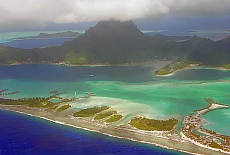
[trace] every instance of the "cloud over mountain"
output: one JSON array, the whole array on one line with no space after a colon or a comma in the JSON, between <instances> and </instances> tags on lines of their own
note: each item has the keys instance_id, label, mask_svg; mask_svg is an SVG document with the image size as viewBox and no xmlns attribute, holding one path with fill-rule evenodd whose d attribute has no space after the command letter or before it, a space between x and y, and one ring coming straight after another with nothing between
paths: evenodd
<instances>
[{"instance_id":1,"label":"cloud over mountain","mask_svg":"<svg viewBox=\"0 0 230 155\"><path fill-rule=\"evenodd\" d=\"M228 0L159 0L0 0L0 28L9 27L42 27L46 22L63 23L70 23L90 21L95 21L113 19L126 20L142 18L154 18L169 14L172 15L204 16L208 16L228 14L230 13L230 1Z\"/></svg>"}]
</instances>

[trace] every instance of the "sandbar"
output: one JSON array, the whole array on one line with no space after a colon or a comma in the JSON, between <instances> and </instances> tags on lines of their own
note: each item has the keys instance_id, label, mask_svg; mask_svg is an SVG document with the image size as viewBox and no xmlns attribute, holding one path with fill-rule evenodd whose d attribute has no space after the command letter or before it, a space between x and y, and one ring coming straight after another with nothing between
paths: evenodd
<instances>
[{"instance_id":1,"label":"sandbar","mask_svg":"<svg viewBox=\"0 0 230 155\"><path fill-rule=\"evenodd\" d=\"M133 141L144 143L151 144L162 147L167 149L171 149L187 153L194 154L217 154L215 155L225 154L218 151L211 150L207 148L201 147L190 142L185 140L180 140L176 139L174 140L167 137L163 136L160 134L158 134L162 132L148 131L148 132L140 130L130 129L124 128L117 126L102 124L95 122L90 121L92 120L87 119L83 119L75 118L72 116L65 113L60 113L54 112L51 110L42 109L38 108L32 108L25 106L18 106L0 105L0 110L6 110L24 114L34 117L36 117L57 123L73 127L75 128L82 129L95 132L114 137L118 138L127 139Z\"/></svg>"}]
</instances>

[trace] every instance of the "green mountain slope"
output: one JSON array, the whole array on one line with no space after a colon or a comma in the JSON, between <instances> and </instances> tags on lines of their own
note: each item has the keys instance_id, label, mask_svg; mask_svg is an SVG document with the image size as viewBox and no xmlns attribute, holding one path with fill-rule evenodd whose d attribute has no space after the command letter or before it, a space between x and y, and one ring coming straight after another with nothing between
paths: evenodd
<instances>
[{"instance_id":1,"label":"green mountain slope","mask_svg":"<svg viewBox=\"0 0 230 155\"><path fill-rule=\"evenodd\" d=\"M156 59L165 60L184 60L190 62L200 62L209 65L220 65L230 63L230 37L217 42L196 36L192 37L186 36L166 36L160 35L150 36L142 33L132 21L127 21L123 22L111 20L112 21L103 21L90 28L83 34L72 41L66 42L61 46L27 50L8 47L0 47L0 62L5 64L14 62L25 63L31 62L36 63L44 62L49 63L56 63L65 61L66 63L75 64L89 64L102 63L115 64L136 62Z\"/></svg>"}]
</instances>

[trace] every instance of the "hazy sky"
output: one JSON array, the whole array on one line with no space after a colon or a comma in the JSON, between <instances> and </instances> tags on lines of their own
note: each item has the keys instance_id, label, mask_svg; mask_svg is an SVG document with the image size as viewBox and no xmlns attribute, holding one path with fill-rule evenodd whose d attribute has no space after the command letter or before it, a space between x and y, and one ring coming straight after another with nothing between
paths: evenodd
<instances>
[{"instance_id":1,"label":"hazy sky","mask_svg":"<svg viewBox=\"0 0 230 155\"><path fill-rule=\"evenodd\" d=\"M220 22L226 22L230 15L230 0L0 0L0 31L6 30L29 29L37 29L44 28L48 26L67 25L71 23L80 23L81 24L85 23L111 19L126 20L141 20L140 24L144 24L144 21L154 23L156 21L161 21L169 18L170 17L178 19L178 17L183 18L186 22L186 19L203 22L201 21L204 20L212 21L212 18L218 21L218 18L224 18L226 17L226 21L224 19ZM224 24L224 23L219 23L219 25Z\"/></svg>"}]
</instances>

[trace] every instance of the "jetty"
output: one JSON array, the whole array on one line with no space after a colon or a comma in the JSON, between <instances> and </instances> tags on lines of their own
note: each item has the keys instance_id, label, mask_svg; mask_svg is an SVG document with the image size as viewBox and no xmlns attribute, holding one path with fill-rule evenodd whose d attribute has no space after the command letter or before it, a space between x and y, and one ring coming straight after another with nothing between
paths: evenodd
<instances>
[{"instance_id":1,"label":"jetty","mask_svg":"<svg viewBox=\"0 0 230 155\"><path fill-rule=\"evenodd\" d=\"M17 91L5 93L0 93L0 96L11 95L16 94L20 92L18 89ZM8 91L8 89L7 89L3 90L0 91L3 92Z\"/></svg>"},{"instance_id":2,"label":"jetty","mask_svg":"<svg viewBox=\"0 0 230 155\"><path fill-rule=\"evenodd\" d=\"M4 90L0 90L0 93L10 90L8 89L2 89Z\"/></svg>"},{"instance_id":3,"label":"jetty","mask_svg":"<svg viewBox=\"0 0 230 155\"><path fill-rule=\"evenodd\" d=\"M201 115L201 114L205 115L207 112L211 112L210 111L219 109L224 108L228 108L230 107L226 104L217 103L216 101L211 98L205 98L204 100L209 103L207 107L199 110L196 110L197 114Z\"/></svg>"}]
</instances>

